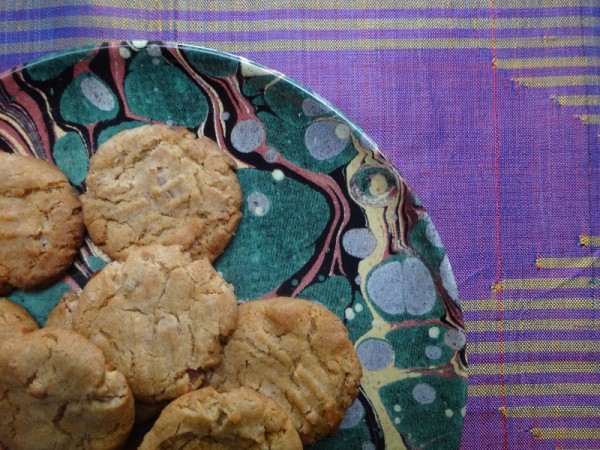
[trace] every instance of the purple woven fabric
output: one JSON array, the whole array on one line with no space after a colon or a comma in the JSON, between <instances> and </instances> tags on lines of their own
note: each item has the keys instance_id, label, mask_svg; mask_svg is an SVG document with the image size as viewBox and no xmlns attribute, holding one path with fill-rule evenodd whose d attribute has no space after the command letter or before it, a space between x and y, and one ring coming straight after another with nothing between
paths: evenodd
<instances>
[{"instance_id":1,"label":"purple woven fabric","mask_svg":"<svg viewBox=\"0 0 600 450\"><path fill-rule=\"evenodd\" d=\"M0 7L0 70L4 70L47 52L114 39L156 39L197 44L242 55L288 75L323 96L361 127L382 149L416 191L430 213L448 253L458 283L468 333L469 393L462 449L591 449L600 448L600 113L600 6L593 0L534 2L441 2L428 8L426 2L356 2L351 8L334 1L314 1L309 6L282 0L270 2L249 1L230 11L226 2L160 1L142 5L138 2L52 1L19 1Z\"/></svg>"}]
</instances>

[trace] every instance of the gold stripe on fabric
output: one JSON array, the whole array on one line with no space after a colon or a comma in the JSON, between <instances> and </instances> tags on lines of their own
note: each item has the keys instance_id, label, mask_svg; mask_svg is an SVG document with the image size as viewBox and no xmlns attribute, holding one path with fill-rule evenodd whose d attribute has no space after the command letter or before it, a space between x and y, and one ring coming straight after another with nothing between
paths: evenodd
<instances>
[{"instance_id":1,"label":"gold stripe on fabric","mask_svg":"<svg viewBox=\"0 0 600 450\"><path fill-rule=\"evenodd\" d=\"M600 305L600 299L595 299L592 297L587 298L583 297L565 297L563 298L535 299L502 299L502 311L532 310L561 309L567 309L571 310L582 309L597 309ZM498 304L496 299L482 299L480 300L462 300L461 305L465 312L482 311L487 311L494 312L498 311Z\"/></svg>"},{"instance_id":2,"label":"gold stripe on fabric","mask_svg":"<svg viewBox=\"0 0 600 450\"><path fill-rule=\"evenodd\" d=\"M600 267L600 257L538 257L536 260L536 266L540 268L593 268Z\"/></svg>"},{"instance_id":3,"label":"gold stripe on fabric","mask_svg":"<svg viewBox=\"0 0 600 450\"><path fill-rule=\"evenodd\" d=\"M579 395L583 396L594 395L600 395L600 384L594 383L549 383L545 384L505 384L506 396L536 396L559 395ZM484 385L469 385L468 392L469 397L493 397L500 396L501 385L497 384L486 384Z\"/></svg>"},{"instance_id":4,"label":"gold stripe on fabric","mask_svg":"<svg viewBox=\"0 0 600 450\"><path fill-rule=\"evenodd\" d=\"M193 0L94 0L93 8L110 7L132 8L142 11L151 11L165 9L169 10L176 9L183 11L193 11L197 10L210 11L266 11L280 9L294 9L303 10L336 9L357 10L368 9L377 10L400 9L432 9L432 2L428 0L357 0L353 1L343 0L320 0L313 2L306 2L302 0L270 0L266 2L262 0L247 0L239 2L224 2L220 0L205 0L201 2ZM597 0L543 0L503 0L496 5L496 10L538 8L549 9L567 7L597 7ZM440 7L435 9L446 9L450 11L458 9L490 9L489 0L447 0L439 3ZM31 0L11 0L1 9L8 10L16 10L30 8L32 4Z\"/></svg>"},{"instance_id":5,"label":"gold stripe on fabric","mask_svg":"<svg viewBox=\"0 0 600 450\"><path fill-rule=\"evenodd\" d=\"M563 106L600 106L600 95L563 95L552 97L556 102Z\"/></svg>"},{"instance_id":6,"label":"gold stripe on fabric","mask_svg":"<svg viewBox=\"0 0 600 450\"><path fill-rule=\"evenodd\" d=\"M600 236L585 235L581 235L579 238L579 242L581 246L588 247L600 247Z\"/></svg>"},{"instance_id":7,"label":"gold stripe on fabric","mask_svg":"<svg viewBox=\"0 0 600 450\"><path fill-rule=\"evenodd\" d=\"M487 18L364 18L348 19L300 19L296 18L282 19L214 21L190 20L149 20L135 17L83 16L75 16L53 17L14 21L0 21L0 31L5 32L52 29L59 27L86 27L150 31L174 29L186 32L253 32L287 30L362 30L379 30L446 29L491 29L491 20ZM494 25L496 29L541 29L557 27L566 28L600 27L600 17L559 16L543 18L497 18Z\"/></svg>"},{"instance_id":8,"label":"gold stripe on fabric","mask_svg":"<svg viewBox=\"0 0 600 450\"><path fill-rule=\"evenodd\" d=\"M600 319L540 319L538 320L502 320L502 331L519 331L530 330L535 331L539 330L556 331L587 330L600 330ZM500 325L497 320L469 320L466 325L467 332L482 332L497 331Z\"/></svg>"},{"instance_id":9,"label":"gold stripe on fabric","mask_svg":"<svg viewBox=\"0 0 600 450\"><path fill-rule=\"evenodd\" d=\"M513 290L558 289L595 288L600 288L600 278L589 277L557 278L531 278L505 279L493 286L493 289L499 291Z\"/></svg>"},{"instance_id":10,"label":"gold stripe on fabric","mask_svg":"<svg viewBox=\"0 0 600 450\"><path fill-rule=\"evenodd\" d=\"M541 341L529 340L519 340L515 341L503 341L503 353L519 353L526 354L530 353L557 352L586 353L599 352L598 341L588 340L545 340ZM499 342L472 342L467 339L467 354L472 357L477 354L486 355L492 354L497 355L500 350Z\"/></svg>"},{"instance_id":11,"label":"gold stripe on fabric","mask_svg":"<svg viewBox=\"0 0 600 450\"><path fill-rule=\"evenodd\" d=\"M508 417L519 418L587 418L600 417L600 407L596 406L537 406L507 407L504 414Z\"/></svg>"},{"instance_id":12,"label":"gold stripe on fabric","mask_svg":"<svg viewBox=\"0 0 600 450\"><path fill-rule=\"evenodd\" d=\"M600 57L537 57L533 58L517 58L499 59L497 62L497 66L502 69L526 69L547 68L570 67L593 67L600 66Z\"/></svg>"},{"instance_id":13,"label":"gold stripe on fabric","mask_svg":"<svg viewBox=\"0 0 600 450\"><path fill-rule=\"evenodd\" d=\"M570 373L600 373L600 362L562 361L558 362L548 361L542 362L504 363L502 373L506 375L533 374ZM468 371L469 375L496 375L500 373L499 365L494 363L483 363L479 364L471 364Z\"/></svg>"},{"instance_id":14,"label":"gold stripe on fabric","mask_svg":"<svg viewBox=\"0 0 600 450\"><path fill-rule=\"evenodd\" d=\"M517 82L525 86L532 87L547 87L570 86L600 85L600 75L567 75L565 76L562 75L558 76L548 76L526 77L520 77L513 79Z\"/></svg>"},{"instance_id":15,"label":"gold stripe on fabric","mask_svg":"<svg viewBox=\"0 0 600 450\"><path fill-rule=\"evenodd\" d=\"M600 114L586 114L582 115L577 115L578 118L581 119L584 123L589 125L592 124L596 125L600 124Z\"/></svg>"},{"instance_id":16,"label":"gold stripe on fabric","mask_svg":"<svg viewBox=\"0 0 600 450\"><path fill-rule=\"evenodd\" d=\"M554 440L559 439L600 439L600 428L539 428L535 427L530 429L530 433L538 439L545 440L550 439Z\"/></svg>"}]
</instances>

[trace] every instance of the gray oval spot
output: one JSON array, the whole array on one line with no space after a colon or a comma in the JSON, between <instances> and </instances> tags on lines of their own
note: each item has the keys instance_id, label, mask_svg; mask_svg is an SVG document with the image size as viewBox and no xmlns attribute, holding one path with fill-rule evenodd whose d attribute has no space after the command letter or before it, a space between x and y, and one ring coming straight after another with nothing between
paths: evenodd
<instances>
[{"instance_id":1,"label":"gray oval spot","mask_svg":"<svg viewBox=\"0 0 600 450\"><path fill-rule=\"evenodd\" d=\"M428 269L418 258L408 257L402 263L394 261L375 268L367 280L367 292L374 303L385 312L391 314L400 314L407 312L412 315L423 315L432 310L436 300L436 289Z\"/></svg>"},{"instance_id":2,"label":"gray oval spot","mask_svg":"<svg viewBox=\"0 0 600 450\"><path fill-rule=\"evenodd\" d=\"M442 351L439 347L435 346L427 346L425 349L425 355L430 359L435 360L439 359L442 355Z\"/></svg>"},{"instance_id":3,"label":"gray oval spot","mask_svg":"<svg viewBox=\"0 0 600 450\"><path fill-rule=\"evenodd\" d=\"M466 337L465 333L459 330L451 329L447 330L444 336L444 343L453 350L460 350L466 343Z\"/></svg>"},{"instance_id":4,"label":"gray oval spot","mask_svg":"<svg viewBox=\"0 0 600 450\"><path fill-rule=\"evenodd\" d=\"M312 156L316 159L321 161L330 159L338 155L344 150L350 139L349 132L347 136L343 133L340 135L338 126L348 126L336 120L316 121L309 125L305 133L305 145Z\"/></svg>"},{"instance_id":5,"label":"gray oval spot","mask_svg":"<svg viewBox=\"0 0 600 450\"><path fill-rule=\"evenodd\" d=\"M254 215L260 217L265 215L269 212L270 206L270 202L268 198L263 194L259 192L253 192L248 195L247 201L247 205L250 212Z\"/></svg>"},{"instance_id":6,"label":"gray oval spot","mask_svg":"<svg viewBox=\"0 0 600 450\"><path fill-rule=\"evenodd\" d=\"M254 120L250 119L248 120L240 121L234 126L231 135L231 142L235 149L243 153L249 153L257 149L262 144L265 139L265 132L262 124Z\"/></svg>"},{"instance_id":7,"label":"gray oval spot","mask_svg":"<svg viewBox=\"0 0 600 450\"><path fill-rule=\"evenodd\" d=\"M344 248L350 255L363 259L370 255L375 250L377 243L376 238L369 228L357 228L355 229L351 229L345 232L342 241L342 245Z\"/></svg>"},{"instance_id":8,"label":"gray oval spot","mask_svg":"<svg viewBox=\"0 0 600 450\"><path fill-rule=\"evenodd\" d=\"M409 257L403 263L404 275L402 297L405 303L407 312L412 315L422 315L428 313L432 309L435 304L436 298L436 289L430 273L426 266L418 258Z\"/></svg>"},{"instance_id":9,"label":"gray oval spot","mask_svg":"<svg viewBox=\"0 0 600 450\"><path fill-rule=\"evenodd\" d=\"M279 157L279 153L273 148L269 148L269 149L265 151L264 156L265 161L271 163L275 162L278 158Z\"/></svg>"},{"instance_id":10,"label":"gray oval spot","mask_svg":"<svg viewBox=\"0 0 600 450\"><path fill-rule=\"evenodd\" d=\"M359 424L364 416L365 411L362 405L357 398L352 405L347 409L346 414L340 426L341 429L346 429L354 427Z\"/></svg>"},{"instance_id":11,"label":"gray oval spot","mask_svg":"<svg viewBox=\"0 0 600 450\"><path fill-rule=\"evenodd\" d=\"M372 300L380 309L389 314L401 314L405 312L405 306L402 297L402 289L403 271L401 263L397 261L391 262L375 268L367 280L367 292Z\"/></svg>"},{"instance_id":12,"label":"gray oval spot","mask_svg":"<svg viewBox=\"0 0 600 450\"><path fill-rule=\"evenodd\" d=\"M80 87L83 94L94 106L103 111L111 111L115 106L115 99L111 91L98 79L91 77L86 77L81 82Z\"/></svg>"},{"instance_id":13,"label":"gray oval spot","mask_svg":"<svg viewBox=\"0 0 600 450\"><path fill-rule=\"evenodd\" d=\"M452 268L447 255L445 255L440 265L440 276L442 280L442 284L450 297L455 303L459 303L460 299L457 285L456 280L453 273Z\"/></svg>"},{"instance_id":14,"label":"gray oval spot","mask_svg":"<svg viewBox=\"0 0 600 450\"><path fill-rule=\"evenodd\" d=\"M152 44L147 47L147 51L150 56L154 57L158 57L162 54L160 46L156 44Z\"/></svg>"},{"instance_id":15,"label":"gray oval spot","mask_svg":"<svg viewBox=\"0 0 600 450\"><path fill-rule=\"evenodd\" d=\"M412 391L413 397L417 402L424 405L429 404L435 401L436 397L436 393L435 389L428 384L424 383L419 383L414 387Z\"/></svg>"},{"instance_id":16,"label":"gray oval spot","mask_svg":"<svg viewBox=\"0 0 600 450\"><path fill-rule=\"evenodd\" d=\"M362 446L361 450L376 450L376 449L375 445L371 442L364 442L362 445Z\"/></svg>"},{"instance_id":17,"label":"gray oval spot","mask_svg":"<svg viewBox=\"0 0 600 450\"><path fill-rule=\"evenodd\" d=\"M311 98L305 98L302 103L302 108L305 115L313 117L323 115L331 112L330 108L324 104L317 101Z\"/></svg>"},{"instance_id":18,"label":"gray oval spot","mask_svg":"<svg viewBox=\"0 0 600 450\"><path fill-rule=\"evenodd\" d=\"M366 339L357 347L357 355L364 368L371 371L379 371L389 366L393 363L394 355L392 347L388 342L378 339Z\"/></svg>"},{"instance_id":19,"label":"gray oval spot","mask_svg":"<svg viewBox=\"0 0 600 450\"><path fill-rule=\"evenodd\" d=\"M365 149L368 150L373 151L377 149L377 144L373 141L366 135L365 134L361 134L359 141L360 141L360 145Z\"/></svg>"},{"instance_id":20,"label":"gray oval spot","mask_svg":"<svg viewBox=\"0 0 600 450\"><path fill-rule=\"evenodd\" d=\"M426 234L427 238L432 245L436 247L443 247L442 241L438 232L430 218L428 217L429 218L425 219L427 223L426 230Z\"/></svg>"}]
</instances>

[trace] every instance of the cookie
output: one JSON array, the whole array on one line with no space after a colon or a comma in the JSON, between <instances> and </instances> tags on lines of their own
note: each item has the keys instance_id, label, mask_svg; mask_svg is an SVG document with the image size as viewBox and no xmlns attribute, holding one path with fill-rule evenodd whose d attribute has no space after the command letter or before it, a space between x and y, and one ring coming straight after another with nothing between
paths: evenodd
<instances>
[{"instance_id":1,"label":"cookie","mask_svg":"<svg viewBox=\"0 0 600 450\"><path fill-rule=\"evenodd\" d=\"M80 200L70 185L66 176L55 166L47 162L36 158L0 152L0 288L5 294L14 287L26 290L47 284L63 273L72 263L83 241L85 231Z\"/></svg>"},{"instance_id":2,"label":"cookie","mask_svg":"<svg viewBox=\"0 0 600 450\"><path fill-rule=\"evenodd\" d=\"M237 319L237 301L232 287L216 272L207 259L193 260L177 246L154 245L133 250L124 262L112 262L95 275L80 293L78 300L70 306L73 329L87 337L103 351L108 362L124 374L137 400L148 403L172 399L200 386L207 370L220 363L222 355L222 342L234 329Z\"/></svg>"},{"instance_id":3,"label":"cookie","mask_svg":"<svg viewBox=\"0 0 600 450\"><path fill-rule=\"evenodd\" d=\"M0 343L0 447L17 450L60 449L117 449L126 441L134 421L134 404L132 395L123 375L107 366L102 352L89 341L73 331L53 328L45 328Z\"/></svg>"},{"instance_id":4,"label":"cookie","mask_svg":"<svg viewBox=\"0 0 600 450\"><path fill-rule=\"evenodd\" d=\"M13 337L20 336L36 330L39 328L38 324L28 312L27 310L5 298L0 298L0 342L4 341Z\"/></svg>"},{"instance_id":5,"label":"cookie","mask_svg":"<svg viewBox=\"0 0 600 450\"><path fill-rule=\"evenodd\" d=\"M152 428L145 436L139 450L166 450L187 448L260 450L264 449L279 450L302 450L302 443L288 416L282 408L271 399L252 390L242 387L229 392L219 393L212 388L206 387L187 394L173 401L165 408Z\"/></svg>"},{"instance_id":6,"label":"cookie","mask_svg":"<svg viewBox=\"0 0 600 450\"><path fill-rule=\"evenodd\" d=\"M114 260L123 260L132 249L149 244L179 245L195 259L205 257L212 261L220 255L230 240L241 219L241 189L234 171L235 163L209 138L196 136L185 129L168 127L164 125L148 125L118 133L101 146L90 160L90 170L86 179L87 191L82 197L84 220L92 240Z\"/></svg>"},{"instance_id":7,"label":"cookie","mask_svg":"<svg viewBox=\"0 0 600 450\"><path fill-rule=\"evenodd\" d=\"M68 329L72 329L72 310L75 306L78 300L78 295L73 292L65 292L59 301L49 314L46 321L45 327L55 327Z\"/></svg>"},{"instance_id":8,"label":"cookie","mask_svg":"<svg viewBox=\"0 0 600 450\"><path fill-rule=\"evenodd\" d=\"M270 299L253 301L241 304L238 310L238 325L224 349L223 362L210 377L209 384L221 390L230 390L239 386L247 386L272 398L288 412L304 444L310 444L327 435L335 434L348 408L356 398L362 373L362 369L346 328L340 320L325 307L307 300L279 297Z\"/></svg>"}]
</instances>

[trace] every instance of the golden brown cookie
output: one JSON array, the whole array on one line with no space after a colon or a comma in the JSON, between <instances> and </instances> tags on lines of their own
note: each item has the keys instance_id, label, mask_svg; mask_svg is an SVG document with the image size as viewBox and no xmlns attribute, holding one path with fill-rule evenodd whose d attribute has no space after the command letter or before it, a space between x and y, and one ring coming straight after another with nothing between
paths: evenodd
<instances>
[{"instance_id":1,"label":"golden brown cookie","mask_svg":"<svg viewBox=\"0 0 600 450\"><path fill-rule=\"evenodd\" d=\"M132 394L122 374L106 365L102 352L84 337L72 331L54 328L45 328L0 343L0 448L5 447L14 450L65 449L118 449L126 440L134 421L134 404Z\"/></svg>"},{"instance_id":2,"label":"golden brown cookie","mask_svg":"<svg viewBox=\"0 0 600 450\"><path fill-rule=\"evenodd\" d=\"M118 133L100 147L90 160L90 170L86 179L87 193L82 196L84 220L92 240L114 259L123 260L132 249L149 244L179 245L195 259L205 257L212 261L222 253L238 226L241 216L240 208L242 199L241 189L234 171L235 163L208 137L198 138L188 130L160 125L148 125Z\"/></svg>"},{"instance_id":3,"label":"golden brown cookie","mask_svg":"<svg viewBox=\"0 0 600 450\"><path fill-rule=\"evenodd\" d=\"M22 307L5 298L0 298L0 342L4 341L13 337L20 336L29 333L38 329L39 327L37 323L29 313Z\"/></svg>"},{"instance_id":4,"label":"golden brown cookie","mask_svg":"<svg viewBox=\"0 0 600 450\"><path fill-rule=\"evenodd\" d=\"M220 363L222 355L222 340L233 331L237 320L237 301L232 287L216 272L207 259L193 260L177 246L154 245L133 250L124 262L112 262L95 275L84 288L71 310L73 328L87 337L103 351L108 361L124 374L137 400L149 403L175 398L200 386L207 370Z\"/></svg>"},{"instance_id":5,"label":"golden brown cookie","mask_svg":"<svg viewBox=\"0 0 600 450\"><path fill-rule=\"evenodd\" d=\"M264 450L302 450L302 444L298 435L286 412L273 400L252 390L243 387L224 393L219 393L212 388L206 387L187 394L173 401L165 408L152 428L146 435L139 450L209 449Z\"/></svg>"},{"instance_id":6,"label":"golden brown cookie","mask_svg":"<svg viewBox=\"0 0 600 450\"><path fill-rule=\"evenodd\" d=\"M340 320L325 307L307 300L279 297L266 300L260 300L243 303L238 310L238 326L230 338L224 350L223 362L210 377L209 384L221 390L229 390L239 386L246 386L267 395L283 406L290 416L304 444L312 444L318 439L336 432L348 408L356 398L362 373L362 369L346 328Z\"/></svg>"},{"instance_id":7,"label":"golden brown cookie","mask_svg":"<svg viewBox=\"0 0 600 450\"><path fill-rule=\"evenodd\" d=\"M82 243L85 232L79 198L70 185L66 176L55 166L47 162L36 158L0 152L0 288L5 294L13 287L28 289L48 283L64 272L72 263Z\"/></svg>"},{"instance_id":8,"label":"golden brown cookie","mask_svg":"<svg viewBox=\"0 0 600 450\"><path fill-rule=\"evenodd\" d=\"M56 306L52 309L47 318L45 327L55 327L68 329L72 329L72 310L76 305L78 298L78 294L71 292L65 292L62 296Z\"/></svg>"}]
</instances>

